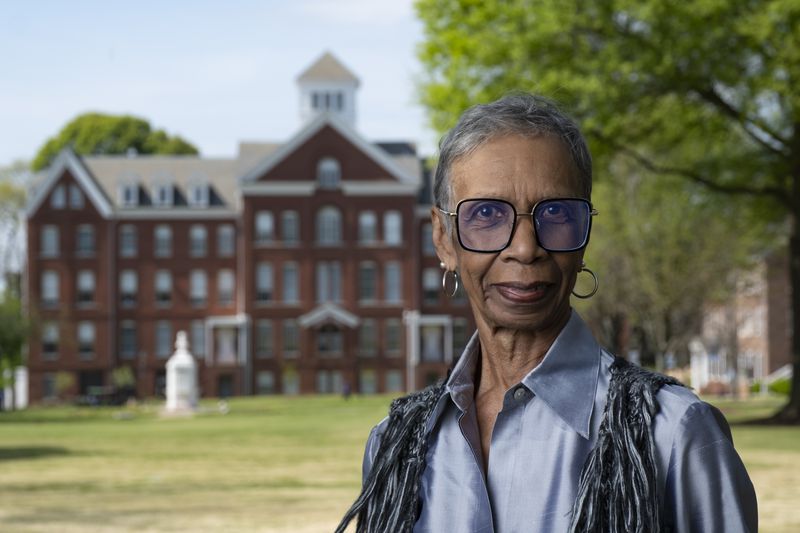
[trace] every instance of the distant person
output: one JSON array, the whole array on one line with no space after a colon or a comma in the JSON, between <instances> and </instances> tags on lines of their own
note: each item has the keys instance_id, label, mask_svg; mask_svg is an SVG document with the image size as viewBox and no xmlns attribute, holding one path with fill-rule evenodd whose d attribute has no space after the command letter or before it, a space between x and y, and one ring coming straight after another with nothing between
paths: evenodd
<instances>
[{"instance_id":1,"label":"distant person","mask_svg":"<svg viewBox=\"0 0 800 533\"><path fill-rule=\"evenodd\" d=\"M343 385L342 390L342 395L345 400L349 400L350 396L351 396L352 390L349 382L345 382Z\"/></svg>"},{"instance_id":2,"label":"distant person","mask_svg":"<svg viewBox=\"0 0 800 533\"><path fill-rule=\"evenodd\" d=\"M469 109L442 141L434 186L436 206L432 211L434 244L444 269L443 288L453 294L460 284L469 300L478 329L445 382L393 402L389 416L372 430L365 451L362 492L338 528L339 532L357 516L359 533L429 532L738 532L758 530L754 488L732 443L729 427L719 411L670 378L649 372L605 352L571 304L570 297L590 297L597 289L597 278L582 261L596 211L591 203L591 157L579 128L550 101L522 93ZM594 280L592 292L579 295L573 292L579 274Z\"/></svg>"}]
</instances>

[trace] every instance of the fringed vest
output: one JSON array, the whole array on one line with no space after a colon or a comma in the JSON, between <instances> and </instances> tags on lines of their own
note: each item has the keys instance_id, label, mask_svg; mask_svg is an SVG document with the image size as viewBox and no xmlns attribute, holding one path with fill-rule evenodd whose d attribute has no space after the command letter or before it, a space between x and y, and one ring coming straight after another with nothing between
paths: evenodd
<instances>
[{"instance_id":1,"label":"fringed vest","mask_svg":"<svg viewBox=\"0 0 800 533\"><path fill-rule=\"evenodd\" d=\"M663 531L661 523L652 424L658 409L656 394L664 384L681 385L675 379L647 371L620 358L616 358L610 369L611 375L606 402L596 443L586 460L580 476L577 496L573 506L570 532L609 533L659 533ZM358 517L357 533L411 533L419 515L419 490L427 449L427 423L439 399L446 391L443 383L392 401L388 422L381 436L379 448L361 492L336 529L336 533L342 533L353 518Z\"/></svg>"}]
</instances>

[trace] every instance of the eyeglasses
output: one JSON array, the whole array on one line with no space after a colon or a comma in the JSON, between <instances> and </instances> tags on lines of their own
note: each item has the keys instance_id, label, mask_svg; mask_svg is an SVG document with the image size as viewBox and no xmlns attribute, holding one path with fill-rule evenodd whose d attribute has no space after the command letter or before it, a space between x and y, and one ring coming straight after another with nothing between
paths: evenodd
<instances>
[{"instance_id":1,"label":"eyeglasses","mask_svg":"<svg viewBox=\"0 0 800 533\"><path fill-rule=\"evenodd\" d=\"M495 253L501 251L510 245L518 216L531 216L538 245L545 250L551 252L569 252L579 250L587 245L590 232L592 217L598 214L589 201L577 198L555 198L543 200L535 204L531 212L519 214L511 203L504 200L486 198L464 199L458 203L455 213L436 207L444 214L456 218L457 236L462 247L467 250L482 253Z\"/></svg>"}]
</instances>

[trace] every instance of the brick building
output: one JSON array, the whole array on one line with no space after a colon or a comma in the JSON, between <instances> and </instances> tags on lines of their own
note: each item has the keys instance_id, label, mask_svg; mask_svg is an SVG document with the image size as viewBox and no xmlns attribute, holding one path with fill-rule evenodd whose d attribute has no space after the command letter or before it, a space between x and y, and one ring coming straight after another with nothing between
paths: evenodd
<instances>
[{"instance_id":1,"label":"brick building","mask_svg":"<svg viewBox=\"0 0 800 533\"><path fill-rule=\"evenodd\" d=\"M79 156L65 149L33 189L28 212L26 299L38 327L29 345L30 399L35 402L55 395L57 374L69 373L75 382L71 394L85 394L90 387L110 384L113 369L131 367L139 396L161 395L165 385L165 365L178 331L187 330L192 351L199 360L202 395L333 393L347 385L360 393L395 392L418 388L442 376L473 330L471 315L462 294L451 300L441 294L441 271L430 240L430 181L412 143L367 141L355 130L357 78L327 53L298 77L303 127L285 143L241 143L235 159L211 159L194 156Z\"/></svg>"}]
</instances>

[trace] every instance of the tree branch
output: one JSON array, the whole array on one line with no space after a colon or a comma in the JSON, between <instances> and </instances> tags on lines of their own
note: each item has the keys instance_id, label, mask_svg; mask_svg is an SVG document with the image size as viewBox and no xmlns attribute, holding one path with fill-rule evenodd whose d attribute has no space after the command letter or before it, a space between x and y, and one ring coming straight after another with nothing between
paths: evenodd
<instances>
[{"instance_id":1,"label":"tree branch","mask_svg":"<svg viewBox=\"0 0 800 533\"><path fill-rule=\"evenodd\" d=\"M698 95L702 97L705 101L716 107L726 115L733 119L740 125L747 135L761 146L773 153L785 157L788 155L786 151L777 148L762 138L753 128L767 135L775 142L780 144L784 147L788 146L788 141L782 137L776 132L761 122L746 116L741 113L727 101L713 88L695 89Z\"/></svg>"},{"instance_id":2,"label":"tree branch","mask_svg":"<svg viewBox=\"0 0 800 533\"><path fill-rule=\"evenodd\" d=\"M611 146L617 151L633 160L642 167L657 174L670 174L683 177L700 184L714 191L730 194L761 196L769 196L788 208L792 207L788 191L778 187L756 187L744 185L722 184L690 169L678 167L659 165L638 151L613 141L596 130L592 130L592 134Z\"/></svg>"}]
</instances>

